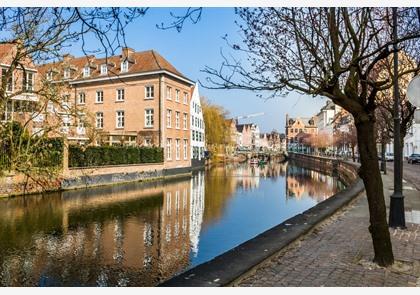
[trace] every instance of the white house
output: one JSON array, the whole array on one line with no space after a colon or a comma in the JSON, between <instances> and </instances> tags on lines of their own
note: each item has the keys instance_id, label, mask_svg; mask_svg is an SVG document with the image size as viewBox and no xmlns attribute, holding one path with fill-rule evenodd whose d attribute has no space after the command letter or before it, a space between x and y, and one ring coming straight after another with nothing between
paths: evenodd
<instances>
[{"instance_id":1,"label":"white house","mask_svg":"<svg viewBox=\"0 0 420 295\"><path fill-rule=\"evenodd\" d=\"M204 165L205 136L205 127L202 109L201 107L200 98L197 82L192 91L191 101L190 106L191 122L190 126L191 132L191 152L192 166L197 166Z\"/></svg>"}]
</instances>

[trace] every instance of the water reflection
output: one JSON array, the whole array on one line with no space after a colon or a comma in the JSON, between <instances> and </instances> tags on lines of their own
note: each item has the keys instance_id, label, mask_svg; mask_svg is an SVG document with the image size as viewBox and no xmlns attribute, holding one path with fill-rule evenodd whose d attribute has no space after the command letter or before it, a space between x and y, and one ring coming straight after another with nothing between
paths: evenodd
<instances>
[{"instance_id":1,"label":"water reflection","mask_svg":"<svg viewBox=\"0 0 420 295\"><path fill-rule=\"evenodd\" d=\"M261 167L236 164L195 173L193 177L174 181L147 183L134 183L109 187L104 187L0 200L0 285L7 286L151 286L188 268L208 260L249 239L261 232L310 207L342 188L341 183L335 178L287 164L271 164Z\"/></svg>"}]
</instances>

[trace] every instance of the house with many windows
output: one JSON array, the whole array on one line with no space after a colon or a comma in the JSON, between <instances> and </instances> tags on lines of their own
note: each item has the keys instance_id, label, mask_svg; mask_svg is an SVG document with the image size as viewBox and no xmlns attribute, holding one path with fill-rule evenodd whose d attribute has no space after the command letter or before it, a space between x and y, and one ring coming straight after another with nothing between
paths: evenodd
<instances>
[{"instance_id":1,"label":"house with many windows","mask_svg":"<svg viewBox=\"0 0 420 295\"><path fill-rule=\"evenodd\" d=\"M39 98L34 92L37 85L37 80L38 71L31 59L20 60L18 66L13 60L20 45L17 41L16 43L4 43L0 44L0 73L1 77L0 92L0 97L2 101L0 105L0 121L3 123L15 121L27 126L31 133L35 132L44 119L38 110Z\"/></svg>"},{"instance_id":2,"label":"house with many windows","mask_svg":"<svg viewBox=\"0 0 420 295\"><path fill-rule=\"evenodd\" d=\"M190 108L191 92L194 82L187 78L157 52L153 50L137 52L130 48L124 47L119 55L100 58L93 56L75 57L68 55L58 62L47 64L40 67L39 71L54 83L64 83L68 86L69 99L77 108L79 114L83 114L86 119L68 122L69 129L75 130L75 136L71 138L73 142L84 143L91 142L98 145L123 145L156 146L164 148L165 168L182 168L191 166L190 145ZM63 134L70 131L64 127Z\"/></svg>"},{"instance_id":3,"label":"house with many windows","mask_svg":"<svg viewBox=\"0 0 420 295\"><path fill-rule=\"evenodd\" d=\"M198 83L193 87L190 106L191 126L191 156L192 166L204 166L205 162L204 154L205 148L205 127L202 109L201 107L200 98L198 87Z\"/></svg>"}]
</instances>

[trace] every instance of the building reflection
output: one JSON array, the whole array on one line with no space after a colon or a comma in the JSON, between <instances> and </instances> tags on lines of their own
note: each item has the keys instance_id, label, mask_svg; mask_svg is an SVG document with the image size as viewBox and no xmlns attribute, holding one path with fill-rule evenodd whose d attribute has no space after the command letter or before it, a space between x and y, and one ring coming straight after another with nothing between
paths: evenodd
<instances>
[{"instance_id":1,"label":"building reflection","mask_svg":"<svg viewBox=\"0 0 420 295\"><path fill-rule=\"evenodd\" d=\"M343 184L337 180L337 178L312 170L302 167L291 165L287 166L286 181L286 199L294 198L296 199L300 199L304 197L309 197L319 202L323 201L342 189L343 189Z\"/></svg>"},{"instance_id":2,"label":"building reflection","mask_svg":"<svg viewBox=\"0 0 420 295\"><path fill-rule=\"evenodd\" d=\"M153 285L188 267L190 251L197 254L199 237L204 208L204 175L202 171L193 177L180 181L128 185L96 188L83 191L71 191L46 197L35 196L5 200L0 209L0 284L5 286L30 285L98 285L102 286Z\"/></svg>"}]
</instances>

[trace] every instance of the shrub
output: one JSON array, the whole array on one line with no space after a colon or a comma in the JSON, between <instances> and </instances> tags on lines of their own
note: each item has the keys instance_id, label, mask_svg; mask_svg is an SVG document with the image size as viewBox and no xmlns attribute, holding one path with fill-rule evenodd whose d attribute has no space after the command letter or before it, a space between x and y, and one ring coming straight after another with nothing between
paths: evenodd
<instances>
[{"instance_id":1,"label":"shrub","mask_svg":"<svg viewBox=\"0 0 420 295\"><path fill-rule=\"evenodd\" d=\"M89 167L96 166L119 165L133 164L150 163L159 163L163 162L163 149L156 147L143 147L121 146L91 146L84 148L79 146L71 145L69 148L69 167Z\"/></svg>"}]
</instances>

